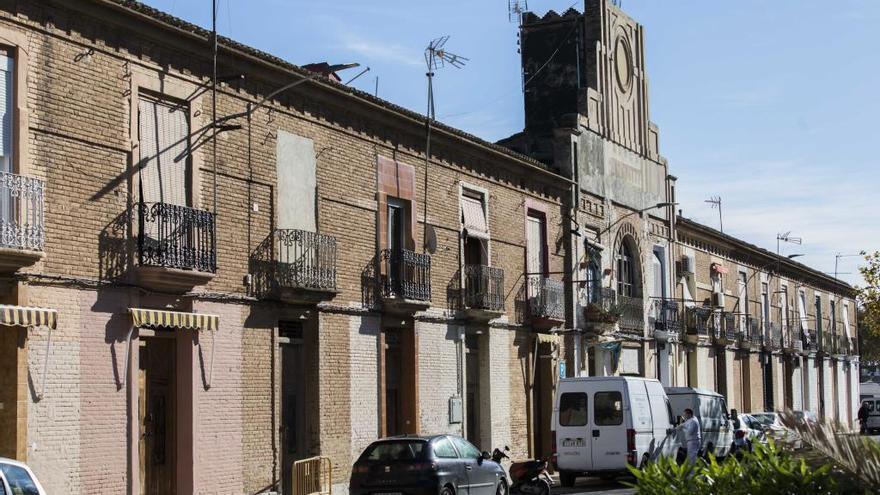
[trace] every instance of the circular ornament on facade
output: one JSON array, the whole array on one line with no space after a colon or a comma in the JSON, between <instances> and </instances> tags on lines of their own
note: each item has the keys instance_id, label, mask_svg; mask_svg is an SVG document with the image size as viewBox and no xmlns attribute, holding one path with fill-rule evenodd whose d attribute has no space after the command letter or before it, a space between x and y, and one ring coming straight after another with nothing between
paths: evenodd
<instances>
[{"instance_id":1,"label":"circular ornament on facade","mask_svg":"<svg viewBox=\"0 0 880 495\"><path fill-rule=\"evenodd\" d=\"M617 82L621 91L625 94L628 93L631 88L633 76L633 67L631 51L629 44L625 36L619 35L616 42L615 49L615 69Z\"/></svg>"}]
</instances>

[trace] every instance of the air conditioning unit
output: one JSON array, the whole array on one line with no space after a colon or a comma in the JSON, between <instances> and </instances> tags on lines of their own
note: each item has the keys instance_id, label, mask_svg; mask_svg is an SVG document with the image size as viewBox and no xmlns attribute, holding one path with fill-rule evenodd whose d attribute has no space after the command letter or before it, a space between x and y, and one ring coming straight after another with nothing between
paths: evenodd
<instances>
[{"instance_id":1,"label":"air conditioning unit","mask_svg":"<svg viewBox=\"0 0 880 495\"><path fill-rule=\"evenodd\" d=\"M695 274L695 264L693 256L684 255L681 260L681 270L682 274Z\"/></svg>"},{"instance_id":2,"label":"air conditioning unit","mask_svg":"<svg viewBox=\"0 0 880 495\"><path fill-rule=\"evenodd\" d=\"M725 304L724 294L721 292L713 292L711 298L711 305L714 307L723 308Z\"/></svg>"}]
</instances>

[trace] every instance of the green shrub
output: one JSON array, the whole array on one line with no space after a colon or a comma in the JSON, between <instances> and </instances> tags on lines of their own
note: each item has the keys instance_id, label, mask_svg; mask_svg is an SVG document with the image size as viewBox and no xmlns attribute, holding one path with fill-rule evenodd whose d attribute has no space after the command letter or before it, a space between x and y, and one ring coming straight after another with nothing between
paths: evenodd
<instances>
[{"instance_id":1,"label":"green shrub","mask_svg":"<svg viewBox=\"0 0 880 495\"><path fill-rule=\"evenodd\" d=\"M630 468L637 481L630 485L636 489L638 494L736 495L835 494L840 493L831 473L832 465L825 465L818 468L811 468L801 459L796 459L772 445L765 446L756 445L753 453L745 453L741 459L731 457L720 462L711 455L708 461L700 461L694 465L687 464L679 465L672 458L662 458L640 470Z\"/></svg>"}]
</instances>

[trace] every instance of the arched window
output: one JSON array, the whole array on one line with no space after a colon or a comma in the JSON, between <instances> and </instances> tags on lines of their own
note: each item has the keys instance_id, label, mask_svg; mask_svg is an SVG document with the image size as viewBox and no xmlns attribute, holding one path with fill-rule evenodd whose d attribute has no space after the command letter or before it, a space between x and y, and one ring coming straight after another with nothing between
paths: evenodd
<instances>
[{"instance_id":1,"label":"arched window","mask_svg":"<svg viewBox=\"0 0 880 495\"><path fill-rule=\"evenodd\" d=\"M637 266L630 243L625 240L620 243L617 255L617 270L618 294L623 296L634 297L638 295L638 288L636 274Z\"/></svg>"}]
</instances>

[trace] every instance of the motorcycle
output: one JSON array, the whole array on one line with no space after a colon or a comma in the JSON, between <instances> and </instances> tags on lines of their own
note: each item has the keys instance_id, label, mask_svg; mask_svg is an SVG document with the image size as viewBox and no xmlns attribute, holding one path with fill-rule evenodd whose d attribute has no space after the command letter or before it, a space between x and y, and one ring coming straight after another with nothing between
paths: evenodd
<instances>
[{"instance_id":1,"label":"motorcycle","mask_svg":"<svg viewBox=\"0 0 880 495\"><path fill-rule=\"evenodd\" d=\"M547 470L548 464L547 460L536 459L510 463L508 470L511 485L510 492L531 495L550 495L550 490L553 482ZM502 459L511 459L506 453L510 451L509 447L505 446L503 451L497 448L493 450L492 458L496 463L501 464Z\"/></svg>"}]
</instances>

